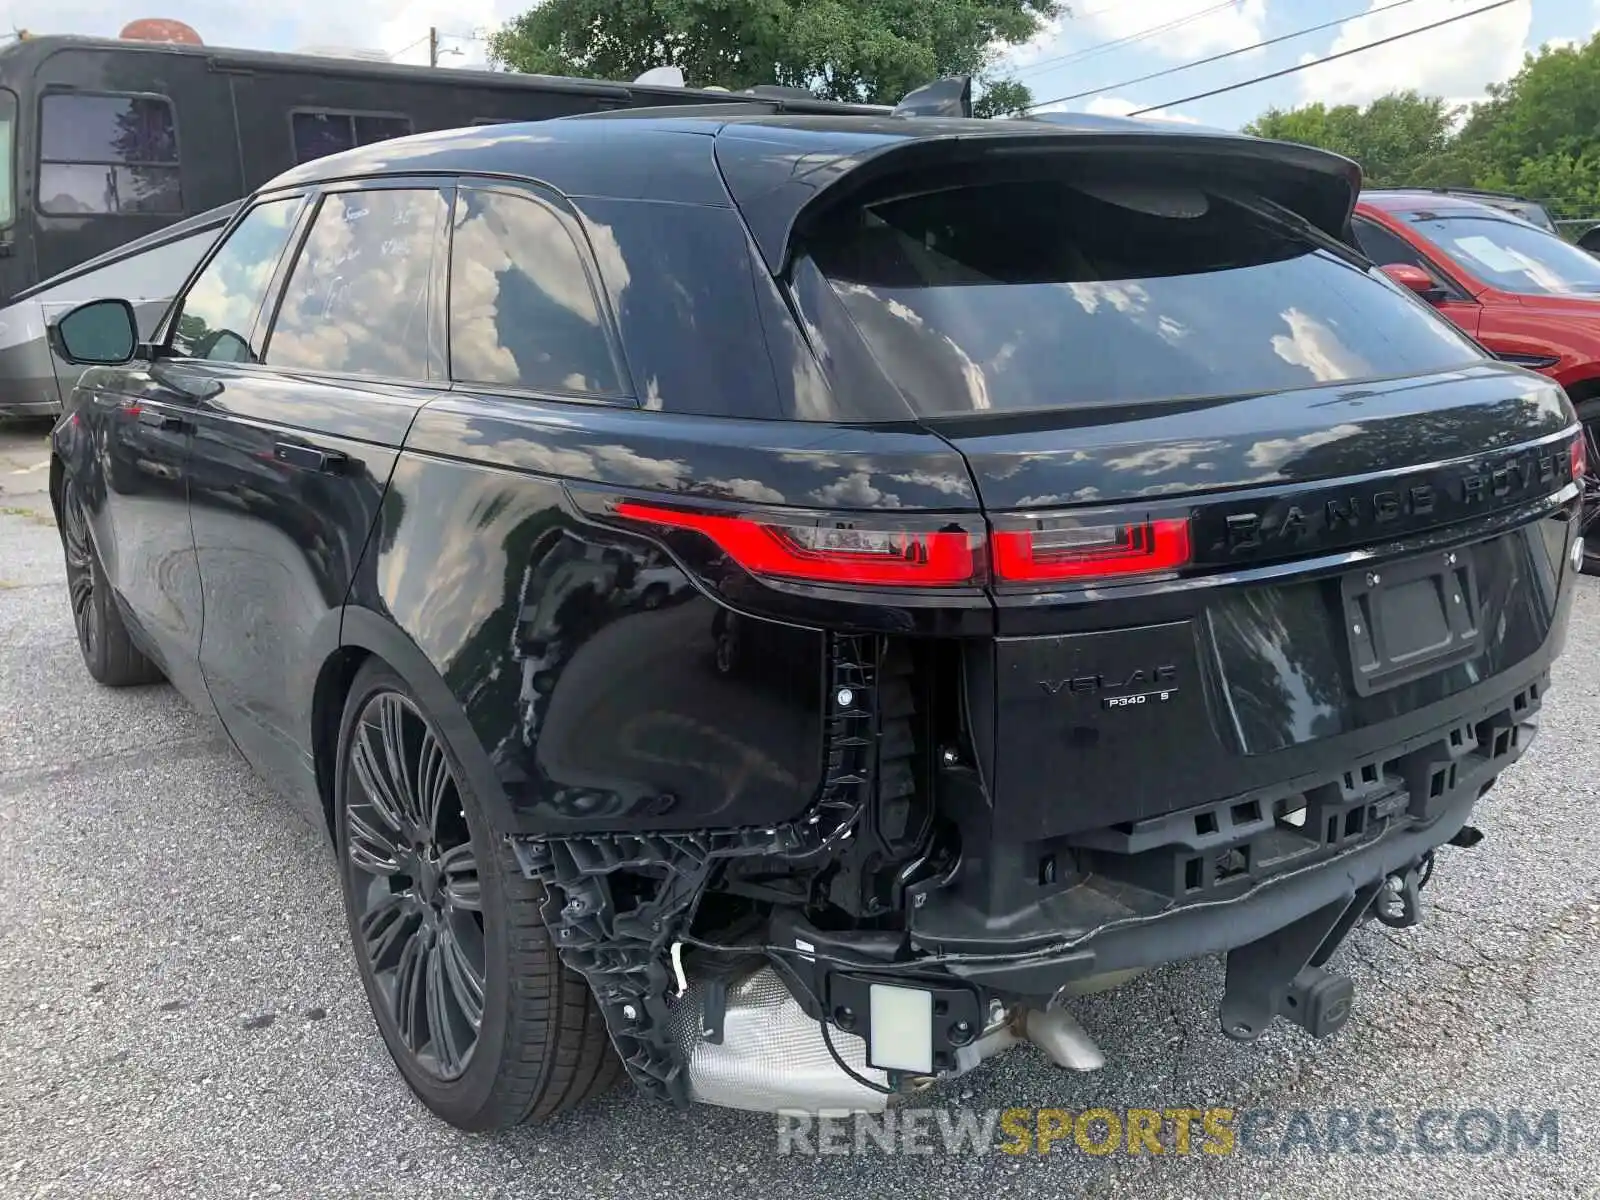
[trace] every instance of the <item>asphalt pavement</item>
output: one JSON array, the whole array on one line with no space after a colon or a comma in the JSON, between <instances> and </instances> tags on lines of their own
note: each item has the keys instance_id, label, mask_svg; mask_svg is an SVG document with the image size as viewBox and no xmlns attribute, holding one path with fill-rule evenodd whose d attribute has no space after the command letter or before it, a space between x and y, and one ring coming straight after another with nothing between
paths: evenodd
<instances>
[{"instance_id":1,"label":"asphalt pavement","mask_svg":"<svg viewBox=\"0 0 1600 1200\"><path fill-rule=\"evenodd\" d=\"M1480 847L1442 852L1419 929L1361 928L1336 960L1357 980L1357 1012L1340 1036L1318 1043L1280 1024L1253 1047L1228 1042L1216 1027L1221 965L1209 959L1162 970L1084 1002L1078 1013L1109 1059L1098 1074L1061 1074L1025 1047L921 1099L935 1134L909 1144L928 1153L784 1153L772 1118L706 1108L682 1112L643 1103L625 1088L554 1124L490 1136L461 1135L430 1117L403 1087L377 1036L351 961L329 850L170 689L101 690L84 673L72 635L57 539L47 500L45 427L0 424L0 1196L624 1196L646 1198L1037 1195L1499 1197L1600 1196L1600 1020L1600 581L1583 581L1536 745L1479 806ZM937 1131L952 1121L1013 1109L1099 1109L1230 1109L1233 1152L1090 1153L1107 1135L1067 1136L1044 1155L949 1149ZM1398 1136L1329 1137L1345 1118ZM1543 1131L1511 1149L1513 1120ZM848 1126L823 1148L851 1148Z\"/></svg>"}]
</instances>

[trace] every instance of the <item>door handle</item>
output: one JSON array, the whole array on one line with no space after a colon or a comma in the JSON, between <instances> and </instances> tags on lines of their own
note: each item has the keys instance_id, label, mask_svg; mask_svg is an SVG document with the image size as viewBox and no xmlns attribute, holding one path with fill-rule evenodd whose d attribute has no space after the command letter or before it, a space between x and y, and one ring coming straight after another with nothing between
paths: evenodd
<instances>
[{"instance_id":1,"label":"door handle","mask_svg":"<svg viewBox=\"0 0 1600 1200\"><path fill-rule=\"evenodd\" d=\"M329 473L339 473L347 466L349 459L343 452L284 442L277 442L274 448L274 456L277 461L303 469Z\"/></svg>"},{"instance_id":2,"label":"door handle","mask_svg":"<svg viewBox=\"0 0 1600 1200\"><path fill-rule=\"evenodd\" d=\"M140 407L138 414L138 419L141 424L157 429L173 431L183 429L184 422L179 416L153 409Z\"/></svg>"}]
</instances>

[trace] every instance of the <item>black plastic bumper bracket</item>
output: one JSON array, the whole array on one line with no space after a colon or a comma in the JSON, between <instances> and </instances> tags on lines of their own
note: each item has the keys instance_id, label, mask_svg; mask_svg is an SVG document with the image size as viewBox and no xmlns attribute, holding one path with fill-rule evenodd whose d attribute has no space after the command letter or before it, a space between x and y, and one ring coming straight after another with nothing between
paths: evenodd
<instances>
[{"instance_id":1,"label":"black plastic bumper bracket","mask_svg":"<svg viewBox=\"0 0 1600 1200\"><path fill-rule=\"evenodd\" d=\"M1320 1038L1336 1033L1347 1020L1353 1004L1353 987L1347 978L1325 970L1323 966L1349 931L1372 904L1381 882L1360 888L1353 896L1325 906L1262 938L1230 950L1226 957L1226 983L1220 1014L1223 1033L1237 1041L1255 1041L1276 1016L1282 1016Z\"/></svg>"}]
</instances>

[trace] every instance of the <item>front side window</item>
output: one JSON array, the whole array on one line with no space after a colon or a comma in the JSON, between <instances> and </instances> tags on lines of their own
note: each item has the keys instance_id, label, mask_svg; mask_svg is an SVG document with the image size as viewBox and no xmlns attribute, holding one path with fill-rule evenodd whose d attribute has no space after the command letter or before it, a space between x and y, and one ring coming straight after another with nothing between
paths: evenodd
<instances>
[{"instance_id":1,"label":"front side window","mask_svg":"<svg viewBox=\"0 0 1600 1200\"><path fill-rule=\"evenodd\" d=\"M1243 394L1460 368L1483 358L1471 342L1407 296L1314 242L1258 198L1200 178L1192 184L1124 181L1048 178L898 193L840 212L806 246L875 355L919 416L1048 409Z\"/></svg>"},{"instance_id":2,"label":"front side window","mask_svg":"<svg viewBox=\"0 0 1600 1200\"><path fill-rule=\"evenodd\" d=\"M155 96L72 94L47 94L41 101L39 200L41 211L51 215L173 213L183 212L177 129L171 101Z\"/></svg>"},{"instance_id":3,"label":"front side window","mask_svg":"<svg viewBox=\"0 0 1600 1200\"><path fill-rule=\"evenodd\" d=\"M254 362L258 357L249 337L302 203L301 197L264 202L252 208L233 229L183 297L171 329L170 349L175 356L232 362Z\"/></svg>"},{"instance_id":4,"label":"front side window","mask_svg":"<svg viewBox=\"0 0 1600 1200\"><path fill-rule=\"evenodd\" d=\"M1406 241L1375 222L1357 218L1351 222L1358 243L1364 254L1378 266L1399 265L1412 265L1427 269L1427 264L1420 253Z\"/></svg>"},{"instance_id":5,"label":"front side window","mask_svg":"<svg viewBox=\"0 0 1600 1200\"><path fill-rule=\"evenodd\" d=\"M1484 281L1501 290L1522 294L1592 294L1600 292L1600 260L1556 236L1524 222L1479 215L1453 216L1417 213L1410 219L1423 236Z\"/></svg>"},{"instance_id":6,"label":"front side window","mask_svg":"<svg viewBox=\"0 0 1600 1200\"><path fill-rule=\"evenodd\" d=\"M289 279L268 341L265 362L277 368L323 371L421 381L428 378L430 277L435 250L442 245L448 206L445 194L437 189L386 189L334 193L325 197Z\"/></svg>"},{"instance_id":7,"label":"front side window","mask_svg":"<svg viewBox=\"0 0 1600 1200\"><path fill-rule=\"evenodd\" d=\"M617 396L624 391L589 275L571 237L554 211L526 196L463 190L456 210L451 272L450 315L451 375L459 381L549 392Z\"/></svg>"},{"instance_id":8,"label":"front side window","mask_svg":"<svg viewBox=\"0 0 1600 1200\"><path fill-rule=\"evenodd\" d=\"M0 87L0 229L7 228L14 222L16 214L15 169L15 137L17 106L17 98L13 92Z\"/></svg>"},{"instance_id":9,"label":"front side window","mask_svg":"<svg viewBox=\"0 0 1600 1200\"><path fill-rule=\"evenodd\" d=\"M295 161L301 163L354 148L408 135L414 131L409 117L390 115L366 115L326 110L305 110L293 113L291 119Z\"/></svg>"}]
</instances>

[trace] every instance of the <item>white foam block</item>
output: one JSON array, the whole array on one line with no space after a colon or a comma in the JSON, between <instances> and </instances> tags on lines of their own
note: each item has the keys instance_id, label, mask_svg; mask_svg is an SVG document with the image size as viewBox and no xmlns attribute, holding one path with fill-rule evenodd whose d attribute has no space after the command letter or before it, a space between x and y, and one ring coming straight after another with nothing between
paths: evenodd
<instances>
[{"instance_id":1,"label":"white foam block","mask_svg":"<svg viewBox=\"0 0 1600 1200\"><path fill-rule=\"evenodd\" d=\"M873 1067L927 1075L933 1072L933 997L931 992L874 983L870 985L869 1000L870 1042L868 1060Z\"/></svg>"}]
</instances>

